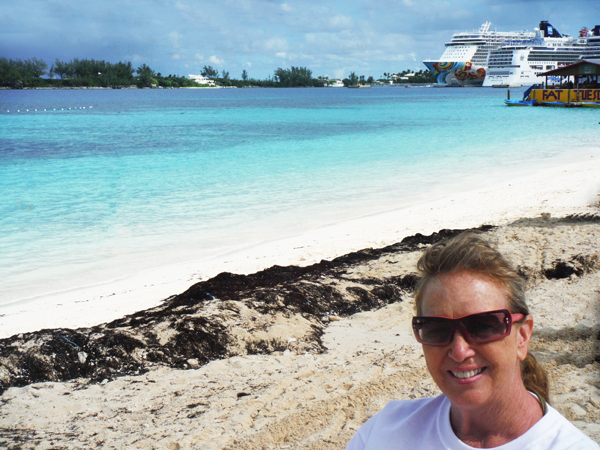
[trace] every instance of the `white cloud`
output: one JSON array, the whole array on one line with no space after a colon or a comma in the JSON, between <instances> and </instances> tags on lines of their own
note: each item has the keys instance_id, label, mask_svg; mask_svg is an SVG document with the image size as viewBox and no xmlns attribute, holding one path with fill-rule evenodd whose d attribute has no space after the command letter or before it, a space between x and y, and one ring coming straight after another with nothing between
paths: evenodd
<instances>
[{"instance_id":1,"label":"white cloud","mask_svg":"<svg viewBox=\"0 0 600 450\"><path fill-rule=\"evenodd\" d=\"M422 59L439 57L454 32L475 29L488 19L500 31L532 29L538 25L540 17L547 19L563 33L577 34L582 23L590 26L589 17L600 15L600 2L571 0L569 14L564 16L557 0L475 0L470 3L442 0L420 3L415 0L380 0L376 2L263 0L225 0L199 3L188 0L159 0L142 9L133 1L100 0L92 3L79 0L20 0L3 4L0 25L0 53L4 57L18 59L37 57L51 65L54 60L68 61L76 57L111 61L130 61L136 66L145 63L157 72L178 74L188 72L184 64L197 65L211 64L236 74L252 66L252 77L265 77L280 65L288 62L311 69L316 75L331 74L347 76L352 71L367 75L423 69Z\"/></svg>"},{"instance_id":2,"label":"white cloud","mask_svg":"<svg viewBox=\"0 0 600 450\"><path fill-rule=\"evenodd\" d=\"M265 41L263 45L266 50L276 51L283 52L281 51L286 51L288 47L288 44L286 40L282 38L276 37L277 38L272 38Z\"/></svg>"},{"instance_id":3,"label":"white cloud","mask_svg":"<svg viewBox=\"0 0 600 450\"><path fill-rule=\"evenodd\" d=\"M331 18L329 22L332 27L337 28L348 28L353 26L353 21L350 17L343 15L339 15L332 18Z\"/></svg>"}]
</instances>

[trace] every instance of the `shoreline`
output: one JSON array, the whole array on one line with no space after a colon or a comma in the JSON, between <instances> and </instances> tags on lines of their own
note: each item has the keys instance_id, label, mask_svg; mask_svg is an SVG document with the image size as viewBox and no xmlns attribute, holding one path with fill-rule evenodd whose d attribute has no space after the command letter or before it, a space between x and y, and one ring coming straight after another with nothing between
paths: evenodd
<instances>
[{"instance_id":1,"label":"shoreline","mask_svg":"<svg viewBox=\"0 0 600 450\"><path fill-rule=\"evenodd\" d=\"M382 249L368 249L307 267L274 267L252 275L222 275L196 285L162 305L97 327L75 330L45 330L3 340L0 358L0 389L3 406L0 410L0 445L36 448L200 448L204 450L282 449L341 450L359 427L389 401L437 396L440 392L426 369L421 347L412 336L410 319L414 312L415 264L425 248L442 237L457 234L458 229L428 236L417 234ZM597 206L565 218L533 217L479 230L527 277L526 300L536 323L530 349L549 375L551 405L588 436L600 444L600 350L597 336L600 329L600 265L600 214Z\"/></svg>"},{"instance_id":2,"label":"shoreline","mask_svg":"<svg viewBox=\"0 0 600 450\"><path fill-rule=\"evenodd\" d=\"M281 266L294 265L304 266L366 248L380 248L400 241L405 237L416 233L429 234L444 228L471 228L483 225L500 225L525 217L535 217L545 214L560 216L585 212L596 212L600 193L600 158L594 156L598 150L580 151L581 161L562 166L560 162L527 175L508 179L490 186L466 192L450 193L439 199L402 208L376 213L339 223L327 224L294 236L249 245L200 260L182 262L165 267L151 269L100 285L88 286L16 301L8 305L0 306L0 338L45 328L73 328L96 325L161 304L166 299L184 291L197 282L209 279L222 272L249 274L277 265Z\"/></svg>"}]
</instances>

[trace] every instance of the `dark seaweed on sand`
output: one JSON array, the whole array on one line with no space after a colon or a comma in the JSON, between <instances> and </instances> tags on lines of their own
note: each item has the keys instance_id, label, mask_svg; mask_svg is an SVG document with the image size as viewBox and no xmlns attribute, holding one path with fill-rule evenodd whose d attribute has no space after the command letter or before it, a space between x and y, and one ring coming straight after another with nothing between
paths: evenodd
<instances>
[{"instance_id":1,"label":"dark seaweed on sand","mask_svg":"<svg viewBox=\"0 0 600 450\"><path fill-rule=\"evenodd\" d=\"M355 286L348 288L346 296L333 287L331 281L341 280L346 272L354 266L392 254L418 250L441 239L458 233L463 230L443 230L428 236L418 234L404 239L399 243L379 249L366 249L305 267L291 266L277 266L249 275L222 273L209 280L197 283L184 292L166 299L160 306L132 314L111 322L88 328L70 329L47 329L17 335L0 340L0 393L12 386L23 386L36 382L69 380L82 377L94 382L112 379L119 376L143 374L153 366L160 365L183 369L200 366L210 361L239 354L239 350L233 348L231 333L220 316L202 315L203 310L212 302L220 302L227 308L235 310L235 302L240 302L259 314L270 315L280 312L288 315L300 315L314 324L308 343L304 341L304 350L319 352L324 350L320 338L326 319L331 316L344 316L381 307L401 300L404 294L412 291L417 280L414 274L389 278L353 280ZM261 354L285 350L286 346L282 342L260 341L246 344L246 354ZM484 226L479 229L485 232L493 227Z\"/></svg>"}]
</instances>

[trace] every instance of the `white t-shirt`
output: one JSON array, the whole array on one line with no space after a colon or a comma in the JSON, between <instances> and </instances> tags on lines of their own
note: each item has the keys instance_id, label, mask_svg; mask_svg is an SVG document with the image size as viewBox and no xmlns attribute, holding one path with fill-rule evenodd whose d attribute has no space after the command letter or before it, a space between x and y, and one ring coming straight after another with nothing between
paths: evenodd
<instances>
[{"instance_id":1,"label":"white t-shirt","mask_svg":"<svg viewBox=\"0 0 600 450\"><path fill-rule=\"evenodd\" d=\"M363 425L347 446L345 450L429 449L464 450L474 449L457 438L452 429L450 421L450 402L443 394L438 397L389 402L382 410ZM599 446L585 435L553 408L549 405L545 416L525 433L516 439L494 449L501 450L600 450Z\"/></svg>"}]
</instances>

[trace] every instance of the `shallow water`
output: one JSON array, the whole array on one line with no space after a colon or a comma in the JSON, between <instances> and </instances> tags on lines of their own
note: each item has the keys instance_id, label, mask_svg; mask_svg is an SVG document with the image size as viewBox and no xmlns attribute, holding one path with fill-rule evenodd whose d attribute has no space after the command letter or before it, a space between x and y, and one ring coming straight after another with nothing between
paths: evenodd
<instances>
[{"instance_id":1,"label":"shallow water","mask_svg":"<svg viewBox=\"0 0 600 450\"><path fill-rule=\"evenodd\" d=\"M551 108L508 108L503 105L506 90L477 88L449 89L411 88L376 88L368 89L292 89L0 91L0 305L33 296L106 281L154 267L196 259L375 212L392 209L437 198L453 191L467 190L547 165L596 142L598 118L594 110Z\"/></svg>"}]
</instances>

